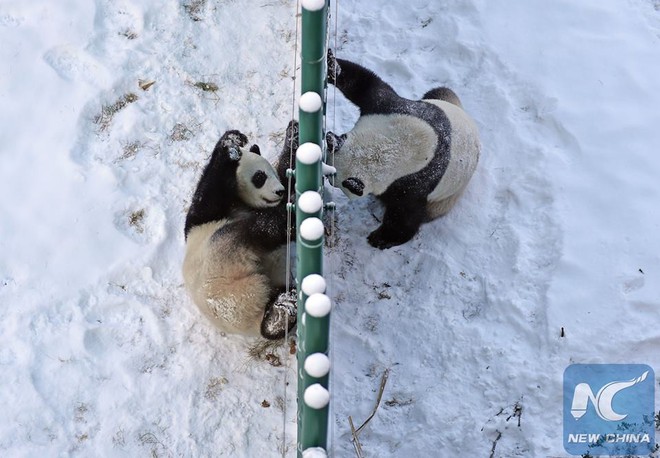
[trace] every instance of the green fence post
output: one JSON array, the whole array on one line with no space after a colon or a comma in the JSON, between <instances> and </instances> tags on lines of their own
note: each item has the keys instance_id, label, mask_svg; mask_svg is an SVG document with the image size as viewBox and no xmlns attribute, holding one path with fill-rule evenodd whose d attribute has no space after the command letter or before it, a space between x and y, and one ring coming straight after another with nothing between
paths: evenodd
<instances>
[{"instance_id":1,"label":"green fence post","mask_svg":"<svg viewBox=\"0 0 660 458\"><path fill-rule=\"evenodd\" d=\"M329 407L328 375L330 367L328 354L330 300L325 294L325 281L323 277L323 259L324 227L320 218L323 209L321 164L323 153L323 126L326 65L328 1L324 0L302 0L301 73L301 93L299 105L300 146L296 155L296 203L297 253L296 278L298 290L298 346L297 350L298 374L298 425L297 454L299 458L304 456L326 457Z\"/></svg>"}]
</instances>

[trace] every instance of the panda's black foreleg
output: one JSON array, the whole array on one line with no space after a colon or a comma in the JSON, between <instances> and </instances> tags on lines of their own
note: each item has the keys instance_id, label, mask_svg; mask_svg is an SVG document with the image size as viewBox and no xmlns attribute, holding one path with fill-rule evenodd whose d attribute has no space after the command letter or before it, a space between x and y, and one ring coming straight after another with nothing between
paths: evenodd
<instances>
[{"instance_id":1,"label":"panda's black foreleg","mask_svg":"<svg viewBox=\"0 0 660 458\"><path fill-rule=\"evenodd\" d=\"M288 182L287 170L293 168L294 164L295 164L296 152L299 146L299 123L295 120L291 120L286 129L284 144L277 161L276 172L282 184L286 186ZM292 181L292 189L293 187L293 179Z\"/></svg>"},{"instance_id":2,"label":"panda's black foreleg","mask_svg":"<svg viewBox=\"0 0 660 458\"><path fill-rule=\"evenodd\" d=\"M240 148L247 144L249 138L237 130L232 130L224 133L215 146L211 158L205 167L197 185L185 222L184 233L186 237L192 227L200 225L227 217L230 212L235 199L228 199L223 196L235 196L236 176L236 170L242 155Z\"/></svg>"},{"instance_id":3,"label":"panda's black foreleg","mask_svg":"<svg viewBox=\"0 0 660 458\"><path fill-rule=\"evenodd\" d=\"M328 52L328 81L333 84L343 93L345 97L358 107L362 115L371 114L383 114L392 113L392 103L401 99L391 86L370 70L358 64L342 59L335 59L333 54Z\"/></svg>"},{"instance_id":4,"label":"panda's black foreleg","mask_svg":"<svg viewBox=\"0 0 660 458\"><path fill-rule=\"evenodd\" d=\"M283 245L289 240L295 240L295 217L293 217L294 224L289 224L288 211L286 207L286 203L282 203L276 207L263 209L252 209L246 220L242 221L241 236L245 242L266 251L271 251Z\"/></svg>"},{"instance_id":5,"label":"panda's black foreleg","mask_svg":"<svg viewBox=\"0 0 660 458\"><path fill-rule=\"evenodd\" d=\"M376 248L385 249L400 245L412 239L418 231L426 216L426 197L422 196L415 198L407 198L406 200L381 198L385 206L385 211L382 223L380 227L371 233L368 237L369 244Z\"/></svg>"},{"instance_id":6,"label":"panda's black foreleg","mask_svg":"<svg viewBox=\"0 0 660 458\"><path fill-rule=\"evenodd\" d=\"M274 298L267 306L261 323L260 332L263 337L270 340L278 340L284 338L287 332L292 331L297 322L297 303L296 305L297 293L293 288L291 291L281 291L277 293Z\"/></svg>"},{"instance_id":7,"label":"panda's black foreleg","mask_svg":"<svg viewBox=\"0 0 660 458\"><path fill-rule=\"evenodd\" d=\"M295 177L293 174L290 178L287 174L287 170L295 168L296 152L299 146L299 123L295 120L291 120L286 129L284 144L277 160L276 168L276 172L280 181L288 190L287 196L284 202L295 202Z\"/></svg>"}]
</instances>

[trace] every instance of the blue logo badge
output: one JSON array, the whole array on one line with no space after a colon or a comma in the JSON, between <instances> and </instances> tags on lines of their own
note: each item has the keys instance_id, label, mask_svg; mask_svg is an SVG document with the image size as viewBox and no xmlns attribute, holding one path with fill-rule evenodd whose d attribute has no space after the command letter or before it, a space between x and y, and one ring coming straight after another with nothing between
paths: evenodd
<instances>
[{"instance_id":1,"label":"blue logo badge","mask_svg":"<svg viewBox=\"0 0 660 458\"><path fill-rule=\"evenodd\" d=\"M563 437L565 450L571 455L646 455L653 451L655 442L654 401L654 390L655 378L653 369L647 365L641 364L573 364L564 371L564 412L563 416L564 432Z\"/></svg>"}]
</instances>

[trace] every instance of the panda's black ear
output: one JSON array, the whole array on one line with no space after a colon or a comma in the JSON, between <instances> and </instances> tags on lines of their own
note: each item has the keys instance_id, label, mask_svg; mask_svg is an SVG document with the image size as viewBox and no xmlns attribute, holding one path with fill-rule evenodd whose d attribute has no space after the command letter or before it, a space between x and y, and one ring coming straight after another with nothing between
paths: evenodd
<instances>
[{"instance_id":1,"label":"panda's black ear","mask_svg":"<svg viewBox=\"0 0 660 458\"><path fill-rule=\"evenodd\" d=\"M255 144L250 147L249 151L256 154L261 155L259 146L256 144Z\"/></svg>"}]
</instances>

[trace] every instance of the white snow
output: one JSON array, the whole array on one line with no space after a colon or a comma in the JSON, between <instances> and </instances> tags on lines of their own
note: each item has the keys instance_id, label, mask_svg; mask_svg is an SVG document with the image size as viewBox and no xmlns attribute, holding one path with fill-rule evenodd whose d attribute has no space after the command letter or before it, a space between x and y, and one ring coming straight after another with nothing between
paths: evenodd
<instances>
[{"instance_id":1,"label":"white snow","mask_svg":"<svg viewBox=\"0 0 660 458\"><path fill-rule=\"evenodd\" d=\"M317 162L321 159L322 151L318 144L308 142L300 145L297 151L296 156L298 160L304 164L309 165L313 164Z\"/></svg>"},{"instance_id":2,"label":"white snow","mask_svg":"<svg viewBox=\"0 0 660 458\"><path fill-rule=\"evenodd\" d=\"M301 236L304 240L311 241L315 241L321 239L324 233L324 226L322 221L318 218L314 217L311 217L304 220L300 225L299 231Z\"/></svg>"},{"instance_id":3,"label":"white snow","mask_svg":"<svg viewBox=\"0 0 660 458\"><path fill-rule=\"evenodd\" d=\"M337 171L336 168L325 163L323 163L321 164L322 168L322 174L325 175L331 175L336 174Z\"/></svg>"},{"instance_id":4,"label":"white snow","mask_svg":"<svg viewBox=\"0 0 660 458\"><path fill-rule=\"evenodd\" d=\"M319 447L315 447L313 448L309 448L303 451L303 455L302 453L303 458L325 458L328 456L325 450Z\"/></svg>"},{"instance_id":5,"label":"white snow","mask_svg":"<svg viewBox=\"0 0 660 458\"><path fill-rule=\"evenodd\" d=\"M317 11L323 8L325 4L325 0L301 0L301 4L303 8L309 11Z\"/></svg>"},{"instance_id":6,"label":"white snow","mask_svg":"<svg viewBox=\"0 0 660 458\"><path fill-rule=\"evenodd\" d=\"M314 113L318 111L322 108L323 103L320 95L315 92L306 92L301 95L299 102L300 109L308 113Z\"/></svg>"},{"instance_id":7,"label":"white snow","mask_svg":"<svg viewBox=\"0 0 660 458\"><path fill-rule=\"evenodd\" d=\"M303 212L310 214L320 211L323 206L323 198L318 192L314 191L305 191L300 195L296 201L296 203Z\"/></svg>"},{"instance_id":8,"label":"white snow","mask_svg":"<svg viewBox=\"0 0 660 458\"><path fill-rule=\"evenodd\" d=\"M301 282L301 289L306 295L310 296L317 293L325 293L327 285L325 280L322 275L316 274L310 274L303 278Z\"/></svg>"},{"instance_id":9,"label":"white snow","mask_svg":"<svg viewBox=\"0 0 660 458\"><path fill-rule=\"evenodd\" d=\"M314 409L319 409L323 408L327 406L330 400L330 396L329 391L320 384L316 383L309 386L305 389L303 396L304 401L306 405Z\"/></svg>"},{"instance_id":10,"label":"white snow","mask_svg":"<svg viewBox=\"0 0 660 458\"><path fill-rule=\"evenodd\" d=\"M305 358L304 364L304 368L307 373L313 377L318 378L326 376L329 372L331 363L327 355L320 353L313 353Z\"/></svg>"},{"instance_id":11,"label":"white snow","mask_svg":"<svg viewBox=\"0 0 660 458\"><path fill-rule=\"evenodd\" d=\"M305 302L305 311L310 315L317 318L321 318L326 316L330 313L332 305L330 298L326 295L319 292L315 292L308 296ZM307 290L303 289L303 290L307 295Z\"/></svg>"},{"instance_id":12,"label":"white snow","mask_svg":"<svg viewBox=\"0 0 660 458\"><path fill-rule=\"evenodd\" d=\"M349 201L335 188L325 194L336 203L324 272L332 304L330 456L355 456L347 416L359 424L372 412L384 369L391 370L380 407L359 437L366 456L422 456L431 450L439 456L566 457L562 444L562 373L570 363L645 363L660 371L660 159L660 5L657 0L469 0L445 2L391 0L376 7L357 1L333 2L330 43L337 56L363 63L393 85L403 96L418 98L437 85L451 86L479 127L483 148L480 163L461 201L446 217L425 225L409 244L383 251L371 249L365 237L378 226L383 209L370 197ZM266 457L295 456L296 366L287 344L273 356L247 357L251 339L219 333L195 308L182 287L183 224L194 186L219 136L227 129L240 129L272 160L280 150L286 125L296 112L294 87L295 1L247 2L208 0L155 1L7 0L0 4L0 315L0 456L189 456ZM339 134L351 129L358 112L330 86L326 127Z\"/></svg>"}]
</instances>

